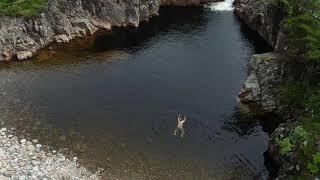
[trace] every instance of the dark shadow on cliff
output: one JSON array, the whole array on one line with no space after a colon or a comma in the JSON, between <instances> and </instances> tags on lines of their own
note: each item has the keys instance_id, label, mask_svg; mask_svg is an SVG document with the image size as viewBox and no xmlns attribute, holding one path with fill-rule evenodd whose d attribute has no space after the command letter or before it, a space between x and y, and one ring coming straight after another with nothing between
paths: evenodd
<instances>
[{"instance_id":1,"label":"dark shadow on cliff","mask_svg":"<svg viewBox=\"0 0 320 180\"><path fill-rule=\"evenodd\" d=\"M248 25L244 23L240 23L240 30L242 34L243 38L247 39L254 49L254 51L258 54L262 53L269 52L273 51L273 48L262 38L261 37L258 32L254 31L248 27ZM237 20L242 22L236 15L235 17Z\"/></svg>"}]
</instances>

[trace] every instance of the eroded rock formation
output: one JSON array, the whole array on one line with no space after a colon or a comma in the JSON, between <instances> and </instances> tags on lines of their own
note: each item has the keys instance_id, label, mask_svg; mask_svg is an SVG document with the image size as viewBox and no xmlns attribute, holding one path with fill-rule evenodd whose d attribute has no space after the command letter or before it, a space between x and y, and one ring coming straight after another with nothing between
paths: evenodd
<instances>
[{"instance_id":1,"label":"eroded rock formation","mask_svg":"<svg viewBox=\"0 0 320 180\"><path fill-rule=\"evenodd\" d=\"M272 47L276 47L277 42L279 33L281 30L280 24L284 17L284 13L283 10L269 3L269 1L257 0L235 0L234 4L235 8L234 13L245 23L253 30L258 32Z\"/></svg>"},{"instance_id":2,"label":"eroded rock formation","mask_svg":"<svg viewBox=\"0 0 320 180\"><path fill-rule=\"evenodd\" d=\"M54 41L59 42L68 42L72 39L79 36L91 35L99 29L104 29L109 30L113 26L125 26L129 25L137 27L142 20L146 20L152 16L158 14L159 4L159 0L133 0L129 1L121 0L72 0L68 1L64 0L49 0L46 10L37 17L30 18L18 17L0 17L0 61L5 61L15 59L23 60L29 58L40 49Z\"/></svg>"},{"instance_id":3,"label":"eroded rock formation","mask_svg":"<svg viewBox=\"0 0 320 180\"><path fill-rule=\"evenodd\" d=\"M48 4L44 12L38 16L32 18L0 16L0 61L8 61L14 59L19 60L23 60L31 57L40 49L52 42L64 43L68 42L76 37L90 35L94 34L97 30L102 29L110 30L112 26L131 26L138 27L140 22L147 20L151 17L158 14L160 5L181 6L197 6L203 3L212 2L216 0L131 0L129 1L123 0L48 0Z\"/></svg>"},{"instance_id":4,"label":"eroded rock formation","mask_svg":"<svg viewBox=\"0 0 320 180\"><path fill-rule=\"evenodd\" d=\"M277 98L274 91L273 86L278 83L281 79L281 68L278 63L279 55L275 53L266 53L262 54L258 54L253 56L250 61L249 66L249 75L247 79L244 84L244 85L239 94L239 102L243 105L245 105L254 112L258 113L273 112L277 110Z\"/></svg>"}]
</instances>

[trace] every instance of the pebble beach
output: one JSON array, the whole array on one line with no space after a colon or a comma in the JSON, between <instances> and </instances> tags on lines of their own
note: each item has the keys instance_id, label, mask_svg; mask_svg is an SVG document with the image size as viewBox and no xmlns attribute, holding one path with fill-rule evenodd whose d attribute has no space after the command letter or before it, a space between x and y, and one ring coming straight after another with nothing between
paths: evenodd
<instances>
[{"instance_id":1,"label":"pebble beach","mask_svg":"<svg viewBox=\"0 0 320 180\"><path fill-rule=\"evenodd\" d=\"M51 179L76 180L80 179L93 180L100 179L98 173L93 173L88 170L77 162L77 157L68 158L63 154L56 150L52 150L49 148L39 144L37 139L20 139L14 135L14 131L4 127L0 129L0 180L10 180L12 179L17 180L42 179L40 180Z\"/></svg>"}]
</instances>

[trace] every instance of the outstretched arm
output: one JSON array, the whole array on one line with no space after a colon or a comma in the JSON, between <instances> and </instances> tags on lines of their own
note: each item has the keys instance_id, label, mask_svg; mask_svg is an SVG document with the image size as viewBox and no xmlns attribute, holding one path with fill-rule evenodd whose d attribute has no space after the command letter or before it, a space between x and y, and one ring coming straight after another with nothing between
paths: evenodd
<instances>
[{"instance_id":1,"label":"outstretched arm","mask_svg":"<svg viewBox=\"0 0 320 180\"><path fill-rule=\"evenodd\" d=\"M183 120L179 122L185 123L186 119L187 119L186 116L185 116Z\"/></svg>"}]
</instances>

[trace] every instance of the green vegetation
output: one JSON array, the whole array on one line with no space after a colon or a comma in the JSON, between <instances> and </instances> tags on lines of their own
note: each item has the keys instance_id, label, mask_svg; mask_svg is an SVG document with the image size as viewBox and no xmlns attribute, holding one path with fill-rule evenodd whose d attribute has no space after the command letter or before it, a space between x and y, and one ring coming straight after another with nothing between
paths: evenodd
<instances>
[{"instance_id":1,"label":"green vegetation","mask_svg":"<svg viewBox=\"0 0 320 180\"><path fill-rule=\"evenodd\" d=\"M306 140L308 135L308 134L305 129L301 126L296 126L298 127L295 127L294 131L290 134L290 138L291 142L293 142L295 144L300 144Z\"/></svg>"},{"instance_id":2,"label":"green vegetation","mask_svg":"<svg viewBox=\"0 0 320 180\"><path fill-rule=\"evenodd\" d=\"M288 137L283 139L279 140L281 139L276 139L276 142L279 146L280 150L280 154L283 155L289 155L290 151L291 153L294 148L294 145L293 145Z\"/></svg>"},{"instance_id":3,"label":"green vegetation","mask_svg":"<svg viewBox=\"0 0 320 180\"><path fill-rule=\"evenodd\" d=\"M281 154L285 156L290 156L291 152L298 154L297 160L301 165L304 176L320 176L320 154L318 146L320 142L320 83L318 75L320 71L319 67L320 59L320 0L270 0L273 5L285 10L285 20L283 24L287 48L281 53L286 57L285 61L288 66L297 68L296 73L292 78L279 87L281 94L280 99L280 103L299 116L302 121L285 137L276 139Z\"/></svg>"},{"instance_id":4,"label":"green vegetation","mask_svg":"<svg viewBox=\"0 0 320 180\"><path fill-rule=\"evenodd\" d=\"M280 94L280 103L284 105L288 105L291 107L289 108L299 109L304 108L305 98L306 100L307 91L306 87L300 83L298 83L293 81L290 81L286 82L280 86L279 87L281 93Z\"/></svg>"},{"instance_id":5,"label":"green vegetation","mask_svg":"<svg viewBox=\"0 0 320 180\"><path fill-rule=\"evenodd\" d=\"M320 154L319 152L317 153L314 155L313 154L312 162L309 162L307 166L308 170L313 174L318 174L320 171Z\"/></svg>"},{"instance_id":6,"label":"green vegetation","mask_svg":"<svg viewBox=\"0 0 320 180\"><path fill-rule=\"evenodd\" d=\"M307 138L308 134L305 129L301 126L296 126L293 131L289 133L288 137L286 137L282 139L276 139L276 142L279 146L281 155L289 155L295 148L300 147L300 146Z\"/></svg>"},{"instance_id":7,"label":"green vegetation","mask_svg":"<svg viewBox=\"0 0 320 180\"><path fill-rule=\"evenodd\" d=\"M310 14L306 13L288 18L285 24L286 36L287 34L289 49L288 47L287 55L291 58L295 57L306 61L318 61L320 58L320 21L315 18Z\"/></svg>"},{"instance_id":8,"label":"green vegetation","mask_svg":"<svg viewBox=\"0 0 320 180\"><path fill-rule=\"evenodd\" d=\"M287 37L288 42L286 43L288 46L286 54L290 59L309 60L318 61L320 58L320 9L320 0L270 0L270 3L284 10L284 14L286 15L286 20L284 23L284 27L285 33Z\"/></svg>"},{"instance_id":9,"label":"green vegetation","mask_svg":"<svg viewBox=\"0 0 320 180\"><path fill-rule=\"evenodd\" d=\"M38 15L46 6L47 4L47 0L0 0L0 13L1 15L14 16L21 16L30 17Z\"/></svg>"},{"instance_id":10,"label":"green vegetation","mask_svg":"<svg viewBox=\"0 0 320 180\"><path fill-rule=\"evenodd\" d=\"M318 143L320 143L320 91L317 85L308 86L301 83L293 82L291 81L281 87L282 97L281 95L280 101L283 105L288 106L295 110L295 113L298 113L302 121L286 136L280 139L276 139L276 143L278 144L280 151L281 155L290 156L290 152L296 152L298 155L297 159L302 166L305 175L307 176L311 175L316 176L320 176L320 165L317 160L320 154L318 147Z\"/></svg>"}]
</instances>

